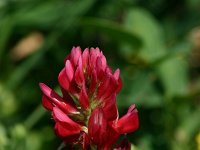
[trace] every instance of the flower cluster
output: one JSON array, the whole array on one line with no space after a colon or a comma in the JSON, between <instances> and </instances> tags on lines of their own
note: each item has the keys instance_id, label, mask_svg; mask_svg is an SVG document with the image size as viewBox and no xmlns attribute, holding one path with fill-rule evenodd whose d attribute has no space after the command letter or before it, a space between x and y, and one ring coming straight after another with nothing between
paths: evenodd
<instances>
[{"instance_id":1,"label":"flower cluster","mask_svg":"<svg viewBox=\"0 0 200 150\"><path fill-rule=\"evenodd\" d=\"M65 66L59 74L58 79L63 96L61 97L44 83L40 83L40 87L43 93L42 103L45 108L52 112L52 115L56 123L55 126L55 133L66 143L79 144L86 150L95 147L100 150L106 150L111 148L113 144L115 144L121 134L126 134L134 131L139 127L138 114L135 105L131 105L128 110L128 111L123 117L119 118L118 109L116 103L116 95L120 90L122 86L122 82L120 78L120 71L118 68L113 74L111 68L107 64L106 59L102 52L97 48L87 48L82 52L81 47L73 47L70 55L67 56L65 60ZM122 142L122 147L130 148L129 142ZM122 149L119 145L115 149ZM124 143L128 144L124 146Z\"/></svg>"}]
</instances>

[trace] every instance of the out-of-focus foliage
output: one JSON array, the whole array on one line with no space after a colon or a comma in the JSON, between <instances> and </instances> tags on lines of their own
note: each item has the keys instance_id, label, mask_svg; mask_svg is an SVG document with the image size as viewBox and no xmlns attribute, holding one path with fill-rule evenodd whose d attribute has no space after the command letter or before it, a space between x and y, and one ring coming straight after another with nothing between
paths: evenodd
<instances>
[{"instance_id":1,"label":"out-of-focus foliage","mask_svg":"<svg viewBox=\"0 0 200 150\"><path fill-rule=\"evenodd\" d=\"M90 47L99 47L104 53L113 69L120 68L123 82L123 88L119 95L117 100L120 114L125 113L129 105L135 103L139 111L140 125L139 130L127 136L133 144L131 149L142 150L194 150L199 147L200 121L200 5L200 1L196 0L118 0L110 0L106 1L94 0L47 0L43 1L39 0L0 0L0 150L35 150L50 149L54 150L58 148L61 142L53 133L53 126L54 122L50 119L50 113L47 113L41 106L41 93L38 87L38 82L45 82L53 88L57 89L57 76L63 65L63 60L73 46L79 45L83 48Z\"/></svg>"}]
</instances>

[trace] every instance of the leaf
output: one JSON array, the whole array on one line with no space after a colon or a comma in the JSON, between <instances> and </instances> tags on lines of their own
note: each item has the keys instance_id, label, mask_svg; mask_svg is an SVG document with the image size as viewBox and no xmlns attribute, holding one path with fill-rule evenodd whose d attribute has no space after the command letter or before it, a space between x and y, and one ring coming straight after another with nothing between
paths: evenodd
<instances>
[{"instance_id":1,"label":"leaf","mask_svg":"<svg viewBox=\"0 0 200 150\"><path fill-rule=\"evenodd\" d=\"M127 56L126 54L125 57L132 58L132 55L136 55L136 54L144 60L148 62L152 62L159 58L164 56L166 53L164 42L163 30L159 24L151 14L147 11L143 9L139 8L133 8L128 11L125 17L124 23L124 27L131 33L132 33L141 39L143 44L141 48L139 50L133 48L128 45L124 45L122 48L122 55L124 55L124 50L128 51L127 52Z\"/></svg>"},{"instance_id":2,"label":"leaf","mask_svg":"<svg viewBox=\"0 0 200 150\"><path fill-rule=\"evenodd\" d=\"M160 63L158 67L158 73L163 84L165 91L165 95L169 98L173 96L183 96L187 94L188 92L188 68L186 60L184 60L181 56L177 55L174 56Z\"/></svg>"},{"instance_id":3,"label":"leaf","mask_svg":"<svg viewBox=\"0 0 200 150\"><path fill-rule=\"evenodd\" d=\"M127 92L121 93L119 99L121 99L121 101L119 100L118 102L120 107L121 106L126 106L126 107L134 103L134 104L139 105L145 107L157 107L161 105L162 105L162 96L155 87L153 83L154 79L154 77L144 71L144 72L137 73L136 75L131 75L135 77L132 80L128 79L124 80L124 88L123 90ZM126 101L122 101L123 98Z\"/></svg>"}]
</instances>

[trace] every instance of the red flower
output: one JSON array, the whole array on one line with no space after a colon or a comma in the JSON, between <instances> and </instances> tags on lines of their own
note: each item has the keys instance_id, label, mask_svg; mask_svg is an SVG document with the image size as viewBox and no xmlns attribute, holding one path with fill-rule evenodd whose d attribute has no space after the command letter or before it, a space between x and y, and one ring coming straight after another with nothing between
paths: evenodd
<instances>
[{"instance_id":1,"label":"red flower","mask_svg":"<svg viewBox=\"0 0 200 150\"><path fill-rule=\"evenodd\" d=\"M136 110L134 105L131 105L129 109L126 115L125 115L121 118L118 121L118 115L116 119L112 120L108 120L107 113L106 115L102 108L96 108L92 113L89 120L88 129L89 133L88 131L89 136L93 142L95 144L99 147L97 148L105 149L105 150L110 148L114 143L116 143L120 134L124 134L129 133L134 131L138 128L139 124L137 110Z\"/></svg>"},{"instance_id":2,"label":"red flower","mask_svg":"<svg viewBox=\"0 0 200 150\"><path fill-rule=\"evenodd\" d=\"M116 143L120 135L135 131L139 127L138 114L135 105L130 106L126 115L119 119L118 111L116 103L116 94L120 91L122 84L119 74L121 70L117 69L113 74L109 66L107 64L106 59L102 52L97 48L85 49L82 54L80 47L73 47L71 53L65 60L65 66L59 74L58 79L63 96L62 97L57 94L50 88L43 83L40 83L40 87L43 93L42 103L45 108L52 112L53 117L56 123L55 128L55 133L67 143L81 144L83 149L89 149L90 145L96 145L98 149L109 149L112 145Z\"/></svg>"}]
</instances>

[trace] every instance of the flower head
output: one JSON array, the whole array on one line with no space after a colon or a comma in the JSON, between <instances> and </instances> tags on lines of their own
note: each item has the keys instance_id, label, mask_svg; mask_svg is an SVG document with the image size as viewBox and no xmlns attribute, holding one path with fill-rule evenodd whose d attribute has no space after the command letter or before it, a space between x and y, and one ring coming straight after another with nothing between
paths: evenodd
<instances>
[{"instance_id":1,"label":"flower head","mask_svg":"<svg viewBox=\"0 0 200 150\"><path fill-rule=\"evenodd\" d=\"M120 135L135 131L139 127L138 114L135 105L131 105L126 115L119 119L119 116L116 101L116 96L122 87L122 83L120 77L120 71L118 68L113 74L111 68L107 64L106 59L102 52L97 48L86 49L82 52L81 47L73 47L70 55L67 56L64 62L65 66L58 75L58 81L62 92L62 96L60 96L56 93L44 83L40 83L40 87L43 93L42 103L45 108L51 112L56 123L55 126L55 133L67 143L77 144L81 144L83 149L88 149L92 145L96 145L98 149L109 149L112 145L116 143Z\"/></svg>"}]
</instances>

